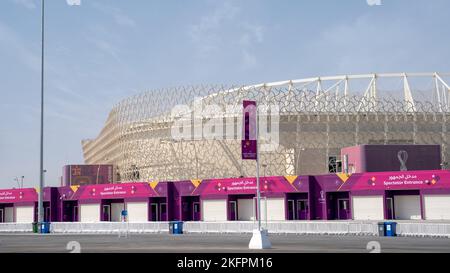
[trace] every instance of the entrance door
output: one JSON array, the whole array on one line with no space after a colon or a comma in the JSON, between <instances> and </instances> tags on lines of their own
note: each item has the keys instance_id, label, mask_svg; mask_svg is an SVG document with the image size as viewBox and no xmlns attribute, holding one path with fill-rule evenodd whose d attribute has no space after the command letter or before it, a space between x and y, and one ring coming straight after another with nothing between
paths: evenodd
<instances>
[{"instance_id":1,"label":"entrance door","mask_svg":"<svg viewBox=\"0 0 450 273\"><path fill-rule=\"evenodd\" d=\"M50 207L46 207L44 213L44 221L46 222L50 222Z\"/></svg>"},{"instance_id":2,"label":"entrance door","mask_svg":"<svg viewBox=\"0 0 450 273\"><path fill-rule=\"evenodd\" d=\"M288 200L288 220L296 220L295 211L295 201L293 200Z\"/></svg>"},{"instance_id":3,"label":"entrance door","mask_svg":"<svg viewBox=\"0 0 450 273\"><path fill-rule=\"evenodd\" d=\"M238 218L237 213L237 202L235 201L231 201L229 202L230 206L230 220L233 221L237 221Z\"/></svg>"},{"instance_id":4,"label":"entrance door","mask_svg":"<svg viewBox=\"0 0 450 273\"><path fill-rule=\"evenodd\" d=\"M253 199L238 199L238 220L241 221L251 221L256 220L255 213L255 203Z\"/></svg>"},{"instance_id":5,"label":"entrance door","mask_svg":"<svg viewBox=\"0 0 450 273\"><path fill-rule=\"evenodd\" d=\"M160 206L160 221L167 221L167 204L165 203L161 203Z\"/></svg>"},{"instance_id":6,"label":"entrance door","mask_svg":"<svg viewBox=\"0 0 450 273\"><path fill-rule=\"evenodd\" d=\"M151 221L157 222L158 220L159 222L159 215L158 211L159 213L158 204L156 203L152 203L151 206Z\"/></svg>"},{"instance_id":7,"label":"entrance door","mask_svg":"<svg viewBox=\"0 0 450 273\"><path fill-rule=\"evenodd\" d=\"M421 212L420 195L395 195L394 198L394 204L395 218L399 220L421 220Z\"/></svg>"},{"instance_id":8,"label":"entrance door","mask_svg":"<svg viewBox=\"0 0 450 273\"><path fill-rule=\"evenodd\" d=\"M73 209L73 216L72 221L74 222L78 222L78 213L79 209L78 211L78 206L74 206Z\"/></svg>"},{"instance_id":9,"label":"entrance door","mask_svg":"<svg viewBox=\"0 0 450 273\"><path fill-rule=\"evenodd\" d=\"M386 198L386 206L387 216L386 216L388 220L390 220L394 219L394 211L393 198Z\"/></svg>"},{"instance_id":10,"label":"entrance door","mask_svg":"<svg viewBox=\"0 0 450 273\"><path fill-rule=\"evenodd\" d=\"M193 221L200 221L200 203L198 202L194 202L193 205Z\"/></svg>"},{"instance_id":11,"label":"entrance door","mask_svg":"<svg viewBox=\"0 0 450 273\"><path fill-rule=\"evenodd\" d=\"M4 217L4 210L2 209L0 209L0 223L4 223L5 222Z\"/></svg>"},{"instance_id":12,"label":"entrance door","mask_svg":"<svg viewBox=\"0 0 450 273\"><path fill-rule=\"evenodd\" d=\"M341 220L345 220L349 219L349 199L338 199L338 219Z\"/></svg>"},{"instance_id":13,"label":"entrance door","mask_svg":"<svg viewBox=\"0 0 450 273\"><path fill-rule=\"evenodd\" d=\"M300 220L307 220L308 218L308 200L297 200L298 218Z\"/></svg>"},{"instance_id":14,"label":"entrance door","mask_svg":"<svg viewBox=\"0 0 450 273\"><path fill-rule=\"evenodd\" d=\"M103 221L107 221L107 222L111 221L111 206L109 205L103 205Z\"/></svg>"}]
</instances>

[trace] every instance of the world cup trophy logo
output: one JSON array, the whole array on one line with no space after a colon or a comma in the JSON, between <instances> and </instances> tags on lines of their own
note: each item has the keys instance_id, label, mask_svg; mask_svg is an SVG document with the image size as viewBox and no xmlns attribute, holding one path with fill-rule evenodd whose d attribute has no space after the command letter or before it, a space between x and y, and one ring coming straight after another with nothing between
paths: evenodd
<instances>
[{"instance_id":1,"label":"world cup trophy logo","mask_svg":"<svg viewBox=\"0 0 450 273\"><path fill-rule=\"evenodd\" d=\"M400 171L406 171L408 170L406 165L408 158L408 153L406 151L402 150L398 152L397 156L400 162Z\"/></svg>"}]
</instances>

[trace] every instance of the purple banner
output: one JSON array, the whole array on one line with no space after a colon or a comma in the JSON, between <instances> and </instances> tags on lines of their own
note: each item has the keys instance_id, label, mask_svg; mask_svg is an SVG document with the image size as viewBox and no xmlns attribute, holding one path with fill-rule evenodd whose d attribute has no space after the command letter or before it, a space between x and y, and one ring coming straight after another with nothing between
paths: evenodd
<instances>
[{"instance_id":1,"label":"purple banner","mask_svg":"<svg viewBox=\"0 0 450 273\"><path fill-rule=\"evenodd\" d=\"M256 101L243 101L243 137L241 145L242 151L242 160L257 160L257 140L256 138L257 132L256 133L257 128L257 110Z\"/></svg>"}]
</instances>

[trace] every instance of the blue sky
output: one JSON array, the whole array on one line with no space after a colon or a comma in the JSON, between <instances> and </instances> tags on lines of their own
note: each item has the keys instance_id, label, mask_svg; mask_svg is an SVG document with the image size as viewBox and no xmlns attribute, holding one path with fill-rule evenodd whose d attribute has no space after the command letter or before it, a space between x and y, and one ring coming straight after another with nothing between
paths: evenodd
<instances>
[{"instance_id":1,"label":"blue sky","mask_svg":"<svg viewBox=\"0 0 450 273\"><path fill-rule=\"evenodd\" d=\"M123 98L144 90L191 84L248 84L326 75L381 72L450 72L449 63L450 30L448 17L450 0L383 0L381 6L369 6L365 0L291 0L223 0L159 0L82 0L82 6L69 7L64 0L47 0L46 53L46 96L45 167L48 171L46 184L59 185L62 166L71 163L83 163L80 140L94 137L98 134L112 106ZM37 186L39 171L40 17L39 0L0 0L0 188L14 187L14 177L25 175L25 186Z\"/></svg>"}]
</instances>

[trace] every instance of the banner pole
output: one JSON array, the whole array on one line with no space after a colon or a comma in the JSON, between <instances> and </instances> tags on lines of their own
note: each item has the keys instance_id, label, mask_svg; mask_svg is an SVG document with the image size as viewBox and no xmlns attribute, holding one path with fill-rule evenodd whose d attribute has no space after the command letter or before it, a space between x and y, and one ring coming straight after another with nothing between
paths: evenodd
<instances>
[{"instance_id":1,"label":"banner pole","mask_svg":"<svg viewBox=\"0 0 450 273\"><path fill-rule=\"evenodd\" d=\"M258 126L259 120L258 105L256 105L256 143L257 141L256 148L256 170L257 190L257 210L258 226L258 230L262 231L261 230L261 198L260 185L259 164L259 134L258 129L259 131L259 124Z\"/></svg>"}]
</instances>

